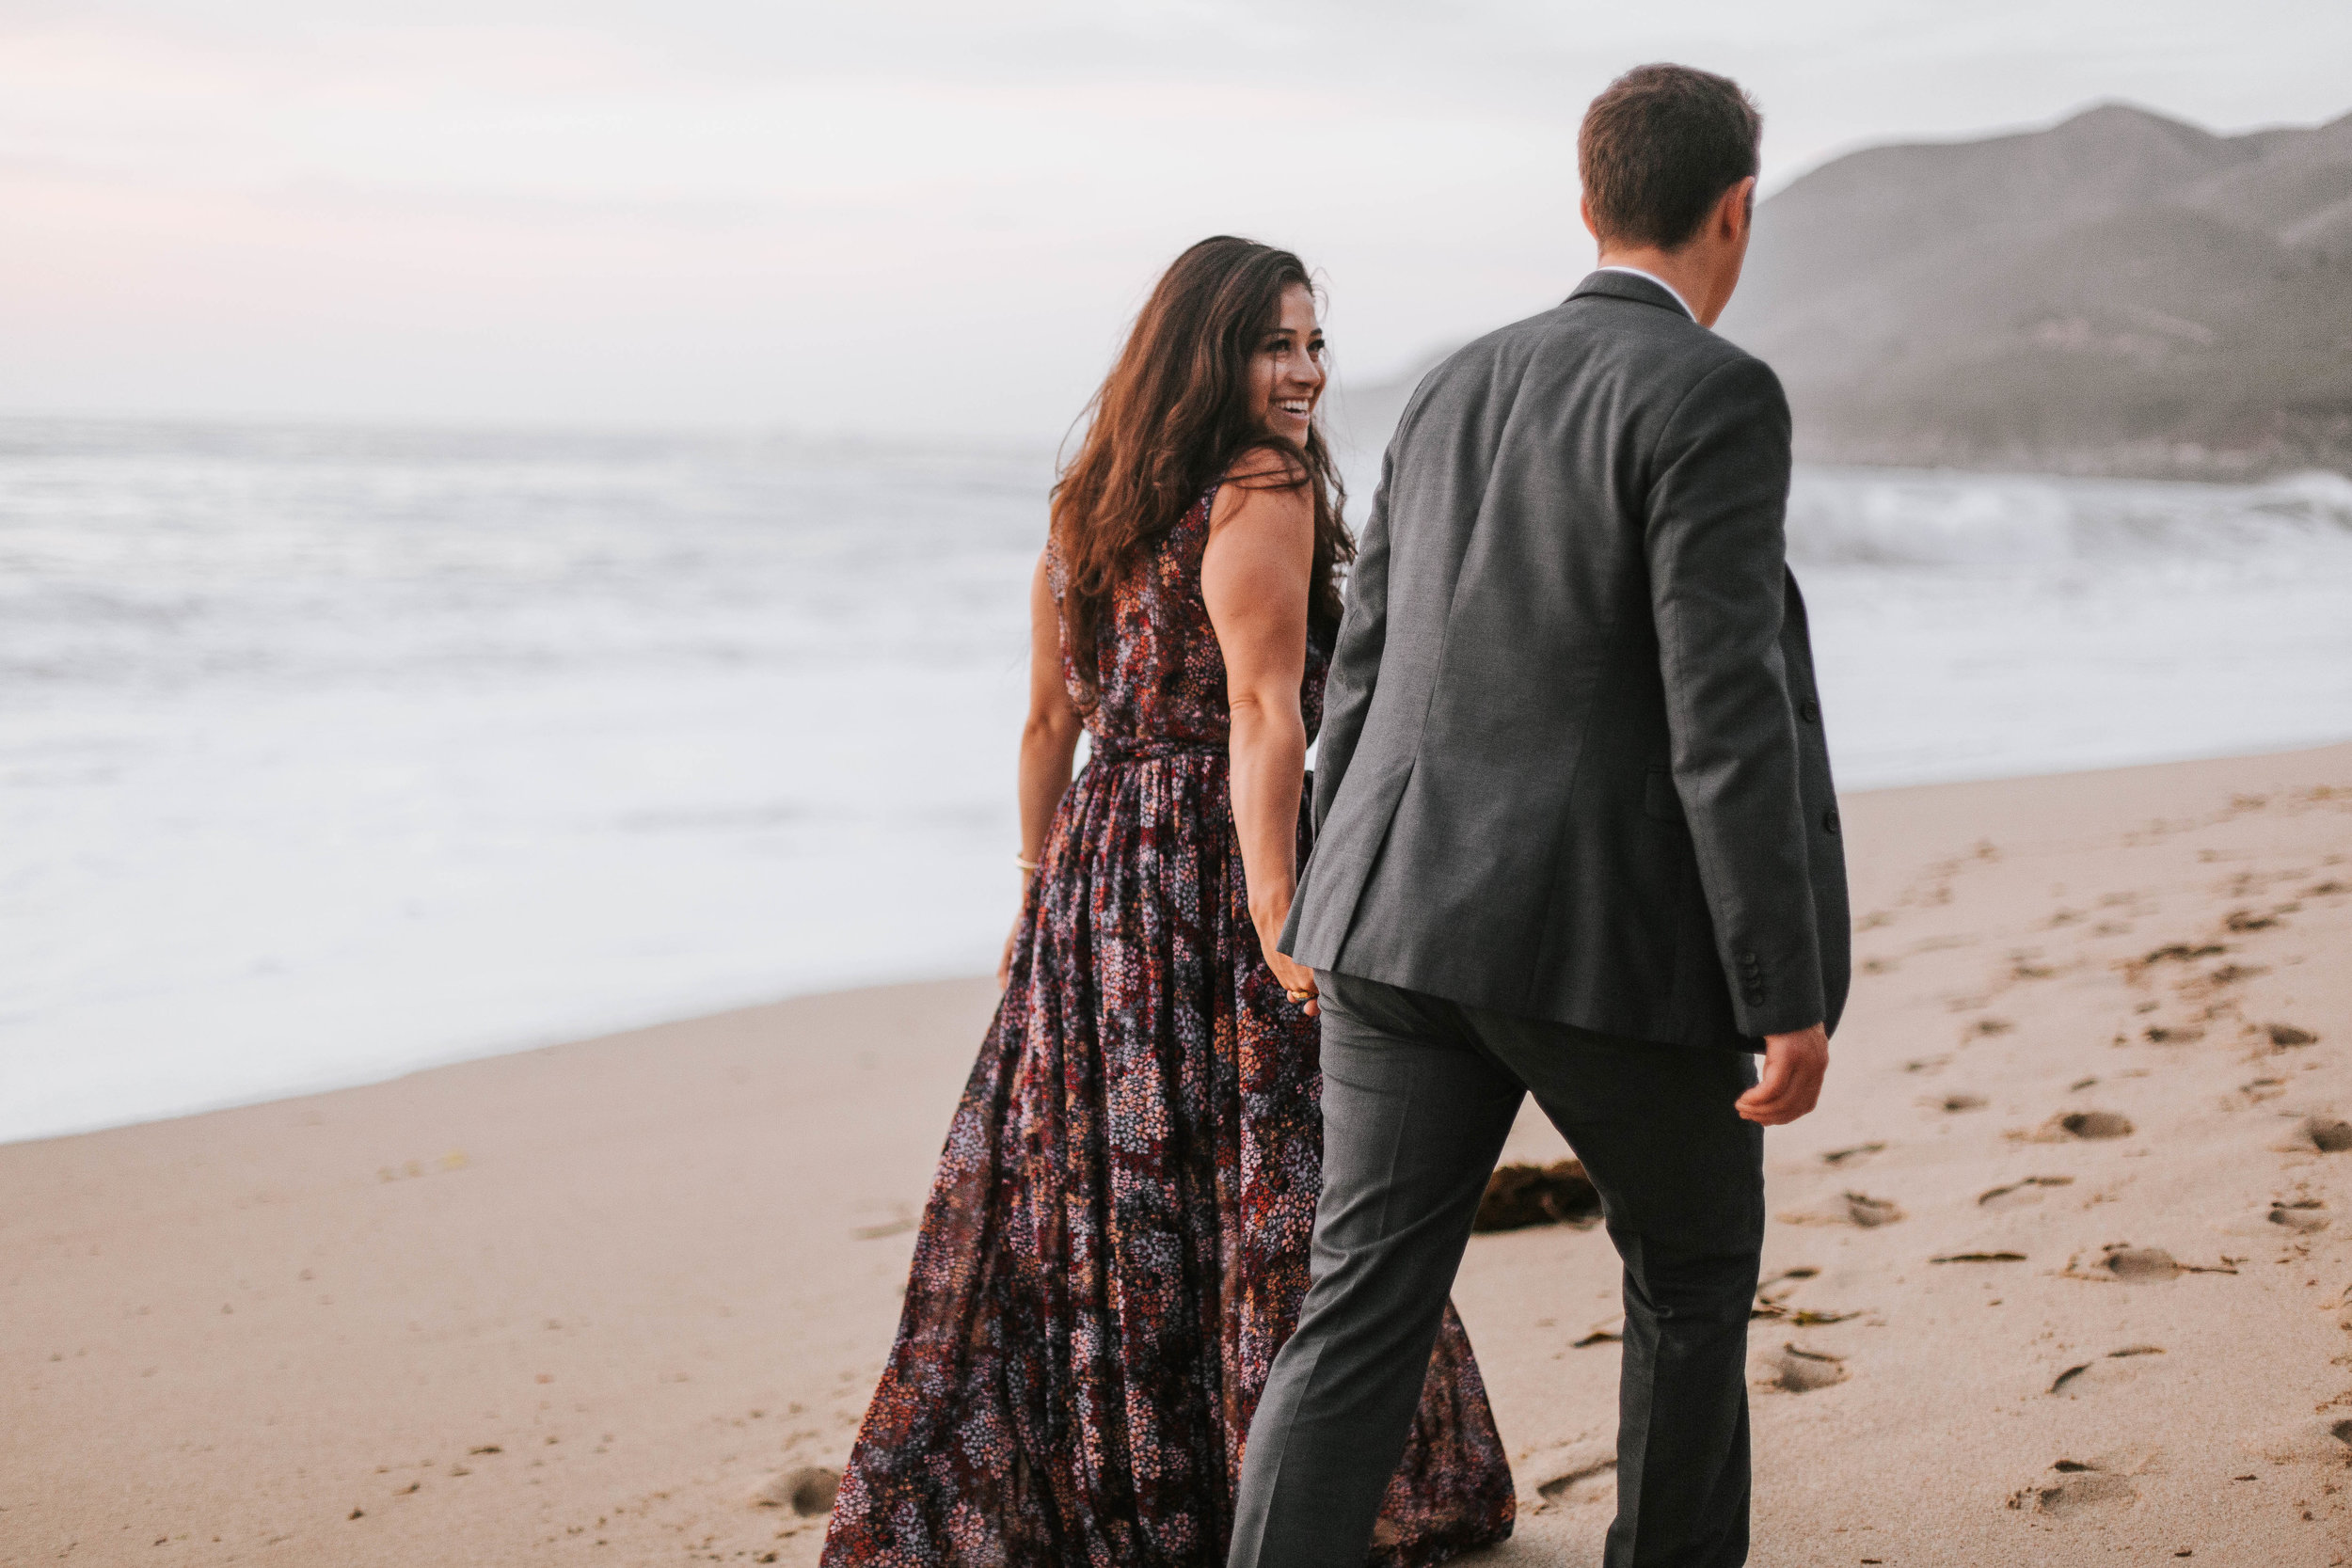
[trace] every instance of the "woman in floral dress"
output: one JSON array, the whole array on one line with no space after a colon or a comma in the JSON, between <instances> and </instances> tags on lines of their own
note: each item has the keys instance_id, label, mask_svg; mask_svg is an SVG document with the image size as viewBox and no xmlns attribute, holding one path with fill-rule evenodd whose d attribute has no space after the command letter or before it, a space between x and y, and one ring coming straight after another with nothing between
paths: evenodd
<instances>
[{"instance_id":1,"label":"woman in floral dress","mask_svg":"<svg viewBox=\"0 0 2352 1568\"><path fill-rule=\"evenodd\" d=\"M826 1568L1218 1568L1226 1555L1242 1447L1270 1361L1294 1324L1309 1280L1310 1237L1321 1175L1314 977L1274 950L1308 843L1302 772L1340 609L1337 571L1353 547L1339 516L1336 474L1312 414L1325 382L1314 297L1304 267L1289 253L1223 236L1185 251L1157 286L1094 405L1084 446L1055 489L1052 534L1033 584L1032 708L1021 749L1022 863L1029 878L1001 974L1006 992L953 1120L918 1237L898 1338L846 1470L823 1554ZM1430 1366L1412 1439L1388 1494L1372 1562L1425 1565L1509 1535L1515 1506L1507 1465L1465 1333L1450 1310ZM1073 781L1070 770L1082 727L1091 757Z\"/></svg>"}]
</instances>

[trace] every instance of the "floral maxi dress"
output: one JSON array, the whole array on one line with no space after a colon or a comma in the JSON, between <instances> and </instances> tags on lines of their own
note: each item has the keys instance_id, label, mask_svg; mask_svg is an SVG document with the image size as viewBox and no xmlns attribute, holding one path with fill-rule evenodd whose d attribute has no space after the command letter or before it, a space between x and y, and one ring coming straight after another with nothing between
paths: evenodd
<instances>
[{"instance_id":1,"label":"floral maxi dress","mask_svg":"<svg viewBox=\"0 0 2352 1568\"><path fill-rule=\"evenodd\" d=\"M1216 1568L1225 1560L1245 1437L1272 1358L1293 1327L1309 1282L1310 1236L1320 1180L1318 1025L1289 1002L1260 955L1230 808L1225 667L1199 588L1213 488L1119 590L1101 636L1089 759L1064 797L1045 841L1017 932L1009 983L954 1117L916 1242L898 1335L845 1471L821 1562L834 1568ZM1449 1307L1406 1455L1389 1489L1370 1561L1414 1568L1508 1536L1516 1510L1507 1463L1465 1333ZM1301 698L1311 735L1319 721L1328 647L1311 645Z\"/></svg>"}]
</instances>

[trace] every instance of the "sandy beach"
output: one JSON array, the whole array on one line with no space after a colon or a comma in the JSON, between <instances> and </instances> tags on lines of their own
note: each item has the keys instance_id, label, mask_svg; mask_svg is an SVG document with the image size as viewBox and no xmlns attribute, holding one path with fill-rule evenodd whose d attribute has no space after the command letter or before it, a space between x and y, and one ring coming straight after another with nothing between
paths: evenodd
<instances>
[{"instance_id":1,"label":"sandy beach","mask_svg":"<svg viewBox=\"0 0 2352 1568\"><path fill-rule=\"evenodd\" d=\"M0 1563L594 1564L815 1560L823 1520L765 1498L796 1467L839 1465L893 1330L914 1212L994 993L980 979L822 996L439 1069L358 1089L0 1149ZM1773 1225L1754 1337L1756 1564L2328 1564L2352 1562L2352 745L2289 754L1856 795L1845 801L1860 971L1820 1111L1767 1141ZM1617 1269L1601 1231L1549 1227L1475 1238L1456 1292L1518 1470L1519 1534L1481 1562L1596 1564L1613 1494ZM1549 1129L1523 1119L1510 1158L1559 1158Z\"/></svg>"}]
</instances>

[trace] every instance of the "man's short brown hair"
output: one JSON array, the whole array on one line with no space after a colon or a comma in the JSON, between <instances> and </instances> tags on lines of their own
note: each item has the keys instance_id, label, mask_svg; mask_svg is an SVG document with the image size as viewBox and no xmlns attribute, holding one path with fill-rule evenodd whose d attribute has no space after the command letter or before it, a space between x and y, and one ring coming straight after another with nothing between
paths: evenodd
<instances>
[{"instance_id":1,"label":"man's short brown hair","mask_svg":"<svg viewBox=\"0 0 2352 1568\"><path fill-rule=\"evenodd\" d=\"M1590 104L1578 136L1580 170L1594 226L1602 241L1676 249L1694 237L1716 201L1734 184L1757 173L1762 115L1739 85L1724 76L1670 63L1636 67L1616 79Z\"/></svg>"}]
</instances>

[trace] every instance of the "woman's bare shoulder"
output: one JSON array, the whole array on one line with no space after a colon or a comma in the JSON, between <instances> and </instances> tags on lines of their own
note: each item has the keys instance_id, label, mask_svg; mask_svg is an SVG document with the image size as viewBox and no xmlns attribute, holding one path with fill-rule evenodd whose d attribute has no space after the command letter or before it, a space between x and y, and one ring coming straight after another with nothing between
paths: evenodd
<instances>
[{"instance_id":1,"label":"woman's bare shoulder","mask_svg":"<svg viewBox=\"0 0 2352 1568\"><path fill-rule=\"evenodd\" d=\"M1290 521L1301 516L1311 518L1313 508L1309 471L1295 452L1270 445L1245 449L1229 467L1213 504L1210 520L1213 531L1242 518Z\"/></svg>"},{"instance_id":2,"label":"woman's bare shoulder","mask_svg":"<svg viewBox=\"0 0 2352 1568\"><path fill-rule=\"evenodd\" d=\"M1249 447L1241 451L1227 467L1226 485L1247 489L1278 490L1304 489L1311 475L1295 451L1270 443Z\"/></svg>"}]
</instances>

